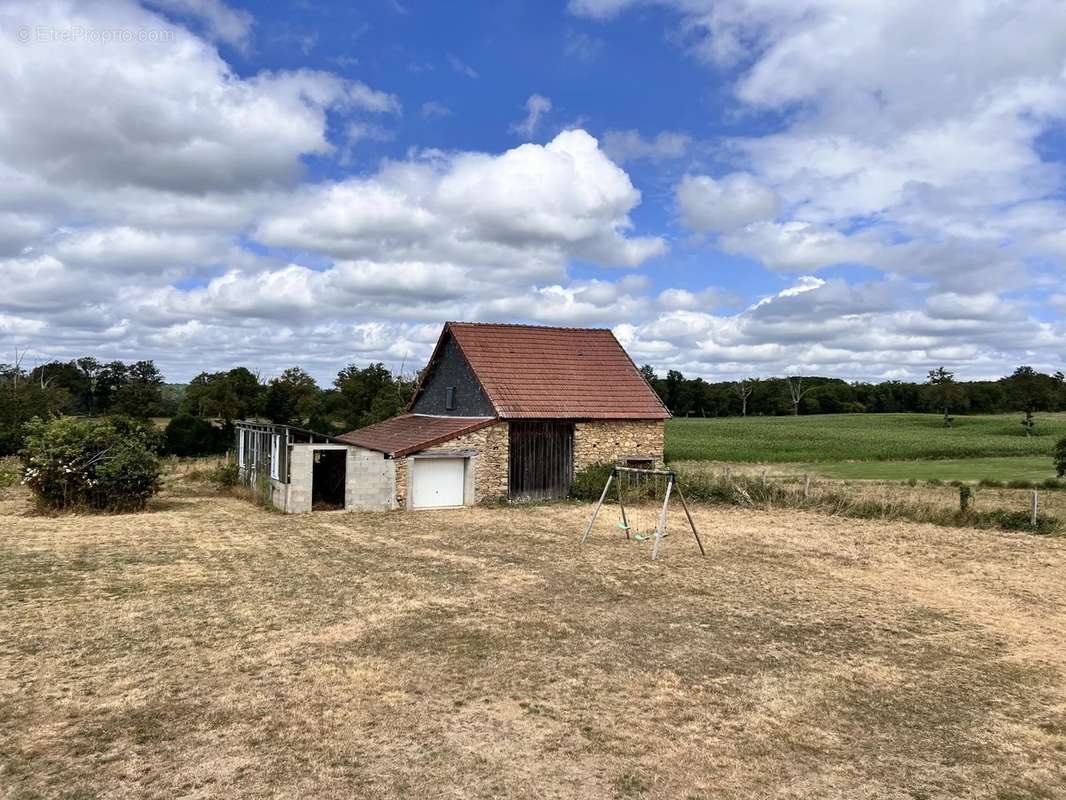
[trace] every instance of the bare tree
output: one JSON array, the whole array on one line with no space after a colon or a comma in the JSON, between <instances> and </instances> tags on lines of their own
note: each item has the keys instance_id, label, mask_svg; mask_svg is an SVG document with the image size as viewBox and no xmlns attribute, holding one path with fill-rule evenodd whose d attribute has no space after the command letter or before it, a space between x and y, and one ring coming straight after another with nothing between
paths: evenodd
<instances>
[{"instance_id":1,"label":"bare tree","mask_svg":"<svg viewBox=\"0 0 1066 800\"><path fill-rule=\"evenodd\" d=\"M749 398L753 392L757 379L745 379L733 383L731 388L741 401L742 407L742 416L746 417L747 407L747 403Z\"/></svg>"},{"instance_id":2,"label":"bare tree","mask_svg":"<svg viewBox=\"0 0 1066 800\"><path fill-rule=\"evenodd\" d=\"M793 408L793 415L798 417L799 411L800 403L805 395L815 387L811 386L804 387L802 376L786 377L786 383L787 383Z\"/></svg>"}]
</instances>

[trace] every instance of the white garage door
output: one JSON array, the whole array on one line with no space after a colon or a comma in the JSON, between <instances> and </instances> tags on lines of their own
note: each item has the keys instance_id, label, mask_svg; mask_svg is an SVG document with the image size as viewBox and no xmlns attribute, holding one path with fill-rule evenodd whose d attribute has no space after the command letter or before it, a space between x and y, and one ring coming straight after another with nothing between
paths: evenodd
<instances>
[{"instance_id":1,"label":"white garage door","mask_svg":"<svg viewBox=\"0 0 1066 800\"><path fill-rule=\"evenodd\" d=\"M461 458L412 458L412 507L419 508L453 507L463 505L465 460Z\"/></svg>"}]
</instances>

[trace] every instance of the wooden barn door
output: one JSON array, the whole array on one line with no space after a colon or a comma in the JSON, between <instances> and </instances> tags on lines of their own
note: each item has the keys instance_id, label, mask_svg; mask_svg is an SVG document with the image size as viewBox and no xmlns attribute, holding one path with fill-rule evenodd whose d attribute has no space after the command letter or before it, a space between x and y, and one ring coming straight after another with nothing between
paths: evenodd
<instances>
[{"instance_id":1,"label":"wooden barn door","mask_svg":"<svg viewBox=\"0 0 1066 800\"><path fill-rule=\"evenodd\" d=\"M511 421L509 425L509 495L511 499L548 499L565 497L569 494L573 470L573 424L543 421Z\"/></svg>"}]
</instances>

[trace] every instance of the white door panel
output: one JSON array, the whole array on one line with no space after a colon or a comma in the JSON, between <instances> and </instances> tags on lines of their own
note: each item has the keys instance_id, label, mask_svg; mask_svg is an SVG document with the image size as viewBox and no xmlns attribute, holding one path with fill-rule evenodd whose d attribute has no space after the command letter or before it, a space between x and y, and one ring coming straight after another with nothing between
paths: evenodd
<instances>
[{"instance_id":1,"label":"white door panel","mask_svg":"<svg viewBox=\"0 0 1066 800\"><path fill-rule=\"evenodd\" d=\"M411 460L412 468L412 507L419 508L453 507L463 505L464 491L465 458L416 458Z\"/></svg>"}]
</instances>

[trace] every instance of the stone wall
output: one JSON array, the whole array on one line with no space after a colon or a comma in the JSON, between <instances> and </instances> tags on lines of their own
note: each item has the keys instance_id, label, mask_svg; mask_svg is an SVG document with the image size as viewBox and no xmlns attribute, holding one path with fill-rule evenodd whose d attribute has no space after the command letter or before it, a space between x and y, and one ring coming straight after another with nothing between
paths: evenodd
<instances>
[{"instance_id":1,"label":"stone wall","mask_svg":"<svg viewBox=\"0 0 1066 800\"><path fill-rule=\"evenodd\" d=\"M499 422L437 445L436 450L469 450L475 452L474 463L474 503L489 502L506 498L508 493L508 475L509 441L507 422ZM405 508L407 504L408 471L410 459L395 459L395 483L397 508Z\"/></svg>"},{"instance_id":2,"label":"stone wall","mask_svg":"<svg viewBox=\"0 0 1066 800\"><path fill-rule=\"evenodd\" d=\"M654 420L596 420L576 423L574 435L574 469L576 473L594 464L613 463L625 458L651 458L657 467L663 464L664 422Z\"/></svg>"}]
</instances>

